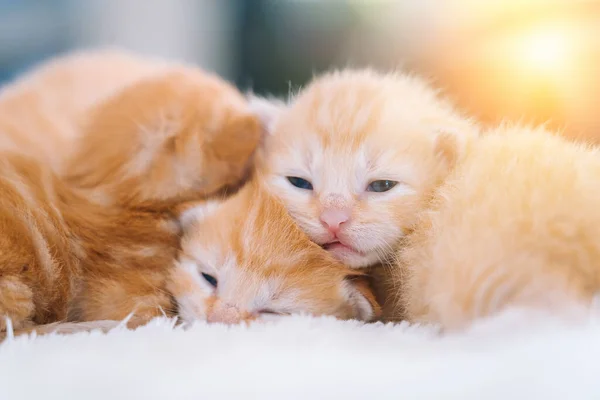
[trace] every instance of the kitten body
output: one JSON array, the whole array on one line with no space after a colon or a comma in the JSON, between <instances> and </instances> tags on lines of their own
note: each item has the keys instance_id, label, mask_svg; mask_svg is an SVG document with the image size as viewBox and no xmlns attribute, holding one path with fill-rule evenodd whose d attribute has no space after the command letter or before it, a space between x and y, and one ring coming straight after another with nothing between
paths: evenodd
<instances>
[{"instance_id":1,"label":"kitten body","mask_svg":"<svg viewBox=\"0 0 600 400\"><path fill-rule=\"evenodd\" d=\"M219 79L196 69L174 68L125 88L90 110L84 123L81 141L61 178L36 158L4 150L0 159L0 184L3 195L0 201L0 315L11 318L14 329L66 320L79 321L123 319L133 312L135 324L160 315L174 315L176 308L166 286L180 247L181 228L177 218L177 208L186 201L206 199L236 185L246 177L252 155L260 139L262 130L258 119L250 113L247 102L237 90ZM0 107L0 115L16 128L21 121ZM22 131L27 135L29 126L25 123ZM0 328L5 328L3 317Z\"/></svg>"},{"instance_id":2,"label":"kitten body","mask_svg":"<svg viewBox=\"0 0 600 400\"><path fill-rule=\"evenodd\" d=\"M477 318L493 315L510 306L541 308L556 312L567 311L578 305L587 306L600 288L600 215L598 208L600 202L600 153L598 149L575 144L543 130L503 126L467 143L461 150L455 168L437 190L430 205L421 215L420 222L399 253L399 261L394 273L400 299L392 315L398 319L435 323L448 330L463 328Z\"/></svg>"},{"instance_id":3,"label":"kitten body","mask_svg":"<svg viewBox=\"0 0 600 400\"><path fill-rule=\"evenodd\" d=\"M65 162L72 156L75 140L79 137L89 109L103 102L124 88L142 80L168 72L169 68L177 67L182 65L115 49L83 51L60 56L35 67L0 89L0 110L9 118L0 118L0 149L15 151L21 154L26 154L61 172Z\"/></svg>"},{"instance_id":4,"label":"kitten body","mask_svg":"<svg viewBox=\"0 0 600 400\"><path fill-rule=\"evenodd\" d=\"M286 105L255 99L254 105L270 130L259 164L259 175L273 194L282 200L291 216L314 242L329 250L336 258L353 268L362 268L389 261L398 243L414 223L417 210L421 209L447 169L446 161L432 155L444 149L443 136L473 129L471 121L461 116L420 79L400 74L381 74L368 70L346 70L319 76Z\"/></svg>"}]
</instances>

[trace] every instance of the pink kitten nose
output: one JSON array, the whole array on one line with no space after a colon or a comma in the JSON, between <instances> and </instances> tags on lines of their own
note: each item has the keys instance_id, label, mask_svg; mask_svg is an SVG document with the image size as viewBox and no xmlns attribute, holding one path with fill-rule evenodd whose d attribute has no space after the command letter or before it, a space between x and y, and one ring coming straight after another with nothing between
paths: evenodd
<instances>
[{"instance_id":1,"label":"pink kitten nose","mask_svg":"<svg viewBox=\"0 0 600 400\"><path fill-rule=\"evenodd\" d=\"M340 230L340 225L348 221L350 217L350 212L345 210L339 209L327 209L320 214L320 219L323 223L329 230L331 232L335 234Z\"/></svg>"},{"instance_id":2,"label":"pink kitten nose","mask_svg":"<svg viewBox=\"0 0 600 400\"><path fill-rule=\"evenodd\" d=\"M218 301L207 314L207 322L213 323L236 324L240 322L245 319L246 315L240 311L237 307Z\"/></svg>"}]
</instances>

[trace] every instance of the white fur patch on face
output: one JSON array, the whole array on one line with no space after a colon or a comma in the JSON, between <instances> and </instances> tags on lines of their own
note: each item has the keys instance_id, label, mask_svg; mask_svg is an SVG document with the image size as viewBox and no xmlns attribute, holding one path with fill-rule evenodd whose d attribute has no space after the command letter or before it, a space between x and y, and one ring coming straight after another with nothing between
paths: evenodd
<instances>
[{"instance_id":1,"label":"white fur patch on face","mask_svg":"<svg viewBox=\"0 0 600 400\"><path fill-rule=\"evenodd\" d=\"M290 314L302 312L306 313L315 312L313 305L308 303L304 300L302 300L300 289L295 289L289 288L278 294L276 298L272 300L272 305L273 311L284 314Z\"/></svg>"},{"instance_id":2,"label":"white fur patch on face","mask_svg":"<svg viewBox=\"0 0 600 400\"><path fill-rule=\"evenodd\" d=\"M204 296L201 292L190 292L183 295L177 296L176 300L178 305L178 313L180 318L185 322L189 324L199 320L206 320L207 314L207 310L206 303L208 296Z\"/></svg>"},{"instance_id":3,"label":"white fur patch on face","mask_svg":"<svg viewBox=\"0 0 600 400\"><path fill-rule=\"evenodd\" d=\"M194 265L196 266L200 265L204 273L215 274L218 270L219 272L223 269L224 250L218 246L207 246L203 243L197 243L189 241L184 241L185 252L190 258L194 260Z\"/></svg>"},{"instance_id":4,"label":"white fur patch on face","mask_svg":"<svg viewBox=\"0 0 600 400\"><path fill-rule=\"evenodd\" d=\"M214 289L210 284L203 279L197 265L194 261L188 259L184 259L175 264L175 268L179 269L178 273L186 275L191 283L191 290L185 291L175 295L179 311L179 315L185 322L190 323L197 320L202 320L206 319L207 310L206 303L209 297L213 295Z\"/></svg>"},{"instance_id":5,"label":"white fur patch on face","mask_svg":"<svg viewBox=\"0 0 600 400\"><path fill-rule=\"evenodd\" d=\"M277 295L281 287L282 283L281 279L273 277L267 279L261 284L256 296L252 304L252 308L256 310L272 309L274 311L280 313L284 313L288 312L287 308L285 304L278 303L276 309L273 309L275 296Z\"/></svg>"}]
</instances>

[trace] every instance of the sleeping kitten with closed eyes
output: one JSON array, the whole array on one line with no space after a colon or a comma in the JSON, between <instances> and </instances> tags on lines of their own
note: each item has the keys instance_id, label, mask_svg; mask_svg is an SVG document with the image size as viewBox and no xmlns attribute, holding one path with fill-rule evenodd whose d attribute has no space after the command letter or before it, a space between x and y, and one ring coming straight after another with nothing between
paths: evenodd
<instances>
[{"instance_id":1,"label":"sleeping kitten with closed eyes","mask_svg":"<svg viewBox=\"0 0 600 400\"><path fill-rule=\"evenodd\" d=\"M177 301L180 318L187 322L206 320L210 322L234 323L291 314L331 315L341 319L356 319L369 321L380 315L380 309L362 273L342 265L308 238L294 223L281 203L262 188L262 184L253 180L232 197L221 202L216 201L191 208L183 213L181 218L185 233L182 242L182 249L168 289Z\"/></svg>"},{"instance_id":2,"label":"sleeping kitten with closed eyes","mask_svg":"<svg viewBox=\"0 0 600 400\"><path fill-rule=\"evenodd\" d=\"M201 320L213 323L235 324L243 322L271 320L289 314L331 315L339 319L355 319L369 322L380 316L381 310L363 274L338 262L327 252L311 241L294 223L281 203L266 191L258 181L252 180L231 198L181 206L180 219L184 232L178 258L167 280L166 289L174 298L179 319L188 324ZM26 334L35 330L38 334L58 333L67 334L95 329L107 331L119 325L120 321L91 321L93 322L48 324L19 330L16 335ZM0 331L0 341L5 336Z\"/></svg>"},{"instance_id":3,"label":"sleeping kitten with closed eyes","mask_svg":"<svg viewBox=\"0 0 600 400\"><path fill-rule=\"evenodd\" d=\"M184 202L208 200L245 181L254 152L263 134L258 118L250 113L244 97L234 87L217 77L193 68L174 67L160 74L125 87L87 112L81 135L63 176L54 173L44 161L34 158L32 153L20 154L11 147L2 150L0 162L0 330L23 329L64 321L85 322L107 319L118 320L135 313L130 325L139 325L154 317L173 313L172 298L165 288L180 247L181 232L176 212ZM14 127L6 135L44 135L43 127L32 132L30 123L21 119L25 110L15 118L11 112L0 107L0 126ZM35 103L28 114L49 116L47 123L52 126L52 113Z\"/></svg>"},{"instance_id":4,"label":"sleeping kitten with closed eyes","mask_svg":"<svg viewBox=\"0 0 600 400\"><path fill-rule=\"evenodd\" d=\"M283 202L289 213L314 242L324 247L336 258L352 268L361 268L388 261L398 243L415 222L416 212L429 197L431 191L449 167L444 158L432 156L444 150L444 138L456 132L473 130L471 121L461 116L421 80L401 74L380 74L370 70L347 70L319 76L287 104L253 98L254 108L265 123L270 133L258 163L259 175L271 192Z\"/></svg>"}]
</instances>

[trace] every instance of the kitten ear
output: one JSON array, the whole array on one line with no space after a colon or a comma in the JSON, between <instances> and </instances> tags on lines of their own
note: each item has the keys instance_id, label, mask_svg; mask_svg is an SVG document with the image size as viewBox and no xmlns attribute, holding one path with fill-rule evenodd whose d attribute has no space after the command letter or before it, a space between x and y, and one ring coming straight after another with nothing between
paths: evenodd
<instances>
[{"instance_id":1,"label":"kitten ear","mask_svg":"<svg viewBox=\"0 0 600 400\"><path fill-rule=\"evenodd\" d=\"M345 278L343 285L344 294L351 306L353 307L356 318L363 321L371 321L381 316L382 311L380 306L377 301L366 276L360 275L350 275Z\"/></svg>"},{"instance_id":2,"label":"kitten ear","mask_svg":"<svg viewBox=\"0 0 600 400\"><path fill-rule=\"evenodd\" d=\"M268 98L257 96L250 92L247 96L251 111L259 118L265 131L269 134L273 133L274 124L281 113L286 109L287 105L284 101L273 97Z\"/></svg>"},{"instance_id":3,"label":"kitten ear","mask_svg":"<svg viewBox=\"0 0 600 400\"><path fill-rule=\"evenodd\" d=\"M469 136L471 135L470 132L463 133L450 128L444 128L439 130L434 143L434 151L436 156L445 163L448 167L452 168L463 153Z\"/></svg>"}]
</instances>

